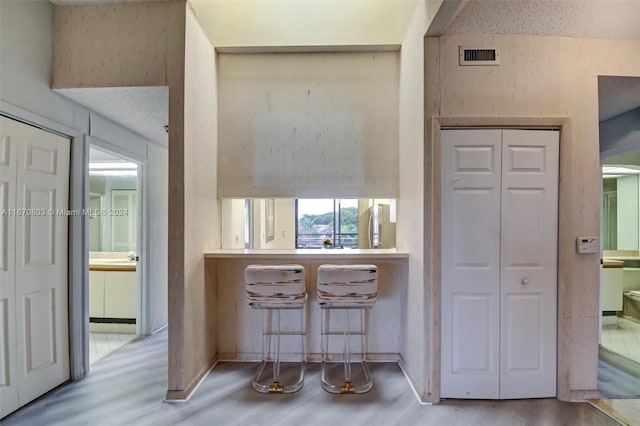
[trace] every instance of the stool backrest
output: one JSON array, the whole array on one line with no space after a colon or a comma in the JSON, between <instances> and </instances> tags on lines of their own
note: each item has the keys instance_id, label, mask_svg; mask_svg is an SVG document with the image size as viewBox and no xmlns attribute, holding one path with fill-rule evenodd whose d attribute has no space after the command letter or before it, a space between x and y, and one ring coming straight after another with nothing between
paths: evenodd
<instances>
[{"instance_id":1,"label":"stool backrest","mask_svg":"<svg viewBox=\"0 0 640 426\"><path fill-rule=\"evenodd\" d=\"M250 265L245 268L245 287L247 299L251 305L286 304L292 303L296 304L301 302L304 303L305 297L305 270L301 265L292 264L288 265Z\"/></svg>"},{"instance_id":2,"label":"stool backrest","mask_svg":"<svg viewBox=\"0 0 640 426\"><path fill-rule=\"evenodd\" d=\"M320 303L328 305L332 303L348 304L351 300L355 305L362 304L371 304L375 302L377 297L378 277L378 269L376 265L369 264L351 265L341 265L323 264L318 269L318 298Z\"/></svg>"}]
</instances>

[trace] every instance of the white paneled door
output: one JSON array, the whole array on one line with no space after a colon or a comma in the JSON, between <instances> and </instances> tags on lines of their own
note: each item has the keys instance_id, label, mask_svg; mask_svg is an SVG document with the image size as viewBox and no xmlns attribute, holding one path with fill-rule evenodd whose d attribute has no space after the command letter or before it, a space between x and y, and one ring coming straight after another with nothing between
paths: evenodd
<instances>
[{"instance_id":1,"label":"white paneled door","mask_svg":"<svg viewBox=\"0 0 640 426\"><path fill-rule=\"evenodd\" d=\"M548 397L556 395L556 338L558 175L559 132L546 130L457 129L442 131L442 310L441 397L495 399Z\"/></svg>"},{"instance_id":2,"label":"white paneled door","mask_svg":"<svg viewBox=\"0 0 640 426\"><path fill-rule=\"evenodd\" d=\"M68 218L64 213L68 207L70 140L42 130L4 117L0 117L0 200L3 209L0 218L0 275L2 279L0 287L0 328L3 337L0 341L0 418L67 380L69 376L68 297L68 255Z\"/></svg>"}]
</instances>

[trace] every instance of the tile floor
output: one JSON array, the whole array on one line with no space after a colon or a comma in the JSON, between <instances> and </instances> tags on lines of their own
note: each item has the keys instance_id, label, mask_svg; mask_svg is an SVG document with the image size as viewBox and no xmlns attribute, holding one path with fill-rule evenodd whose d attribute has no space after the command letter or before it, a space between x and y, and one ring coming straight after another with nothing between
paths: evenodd
<instances>
[{"instance_id":1,"label":"tile floor","mask_svg":"<svg viewBox=\"0 0 640 426\"><path fill-rule=\"evenodd\" d=\"M616 419L621 424L627 426L640 426L640 399L614 399L612 400L604 400L590 401L591 405L597 408L606 414Z\"/></svg>"},{"instance_id":2,"label":"tile floor","mask_svg":"<svg viewBox=\"0 0 640 426\"><path fill-rule=\"evenodd\" d=\"M640 363L640 323L620 317L618 317L617 324L603 326L602 335L602 346L625 357Z\"/></svg>"},{"instance_id":3,"label":"tile floor","mask_svg":"<svg viewBox=\"0 0 640 426\"><path fill-rule=\"evenodd\" d=\"M118 349L137 337L133 334L98 333L97 333L90 333L90 365L112 352Z\"/></svg>"}]
</instances>

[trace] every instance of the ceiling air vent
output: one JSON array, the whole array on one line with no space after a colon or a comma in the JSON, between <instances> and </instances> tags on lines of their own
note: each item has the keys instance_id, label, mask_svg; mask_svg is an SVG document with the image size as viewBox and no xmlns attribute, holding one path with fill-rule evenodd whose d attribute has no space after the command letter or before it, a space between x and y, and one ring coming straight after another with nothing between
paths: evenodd
<instances>
[{"instance_id":1,"label":"ceiling air vent","mask_svg":"<svg viewBox=\"0 0 640 426\"><path fill-rule=\"evenodd\" d=\"M469 47L459 46L459 64L462 66L468 66L473 65L477 66L484 65L500 65L500 58L498 50L495 48L489 48Z\"/></svg>"}]
</instances>

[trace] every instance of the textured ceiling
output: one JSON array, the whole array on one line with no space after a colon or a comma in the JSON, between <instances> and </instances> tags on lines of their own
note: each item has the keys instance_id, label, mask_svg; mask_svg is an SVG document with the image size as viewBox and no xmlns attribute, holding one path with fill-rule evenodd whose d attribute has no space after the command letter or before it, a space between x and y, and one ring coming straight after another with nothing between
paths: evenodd
<instances>
[{"instance_id":1,"label":"textured ceiling","mask_svg":"<svg viewBox=\"0 0 640 426\"><path fill-rule=\"evenodd\" d=\"M127 87L123 88L92 88L70 89L57 89L56 92L68 97L111 120L149 139L165 145L168 143L168 137L164 127L168 124L168 87Z\"/></svg>"},{"instance_id":2,"label":"textured ceiling","mask_svg":"<svg viewBox=\"0 0 640 426\"><path fill-rule=\"evenodd\" d=\"M524 34L537 35L551 35L586 38L623 39L640 39L640 0L470 0L465 8L453 21L444 33L448 34L461 33Z\"/></svg>"}]
</instances>

